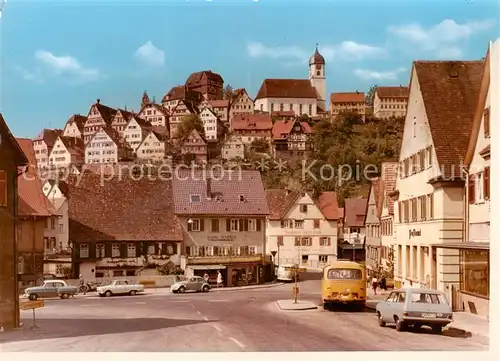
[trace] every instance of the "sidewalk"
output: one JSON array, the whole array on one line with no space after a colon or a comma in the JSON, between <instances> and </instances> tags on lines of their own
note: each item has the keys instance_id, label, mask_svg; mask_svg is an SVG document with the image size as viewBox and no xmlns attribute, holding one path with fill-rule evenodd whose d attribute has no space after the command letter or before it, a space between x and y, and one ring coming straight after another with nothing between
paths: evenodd
<instances>
[{"instance_id":1,"label":"sidewalk","mask_svg":"<svg viewBox=\"0 0 500 361\"><path fill-rule=\"evenodd\" d=\"M471 335L475 335L487 338L489 338L489 322L486 318L465 312L453 312L453 322L448 325L445 329L447 329L466 333ZM391 291L387 291L377 290L377 295L374 295L372 290L370 288L367 293L367 299L366 306L370 308L375 309L378 302L384 301Z\"/></svg>"}]
</instances>

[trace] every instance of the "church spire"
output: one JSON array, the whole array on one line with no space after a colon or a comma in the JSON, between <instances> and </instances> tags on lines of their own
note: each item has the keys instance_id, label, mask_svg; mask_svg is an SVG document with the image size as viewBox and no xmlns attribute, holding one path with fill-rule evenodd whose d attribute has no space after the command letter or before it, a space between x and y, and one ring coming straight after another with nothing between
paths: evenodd
<instances>
[{"instance_id":1,"label":"church spire","mask_svg":"<svg viewBox=\"0 0 500 361\"><path fill-rule=\"evenodd\" d=\"M142 97L141 108L145 106L146 105L150 104L151 102L148 95L146 91L145 90Z\"/></svg>"}]
</instances>

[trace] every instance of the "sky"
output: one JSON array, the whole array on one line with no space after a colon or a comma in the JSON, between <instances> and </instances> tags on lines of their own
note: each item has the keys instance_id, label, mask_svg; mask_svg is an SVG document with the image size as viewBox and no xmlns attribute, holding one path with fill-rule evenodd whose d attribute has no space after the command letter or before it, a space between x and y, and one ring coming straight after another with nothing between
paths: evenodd
<instances>
[{"instance_id":1,"label":"sky","mask_svg":"<svg viewBox=\"0 0 500 361\"><path fill-rule=\"evenodd\" d=\"M500 37L500 7L498 1L474 0L374 0L329 1L309 0L224 0L152 0L144 1L120 0L73 0L57 1L35 0L0 0L0 110L14 134L20 137L34 137L44 128L61 128L72 114L86 114L98 97L106 105L138 111L144 90L158 102L171 87L184 83L190 73L209 69L222 75L224 83L236 88L244 87L254 97L264 78L308 78L308 59L313 53L317 44L326 61L327 92L352 91L367 91L371 85L407 85L413 60L477 60L485 56L489 42Z\"/></svg>"}]
</instances>

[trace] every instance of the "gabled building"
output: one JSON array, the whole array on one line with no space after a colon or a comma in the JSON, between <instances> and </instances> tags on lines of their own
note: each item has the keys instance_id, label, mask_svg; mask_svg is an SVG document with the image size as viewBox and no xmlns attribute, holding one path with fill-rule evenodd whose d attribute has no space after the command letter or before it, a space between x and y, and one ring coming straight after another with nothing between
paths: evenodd
<instances>
[{"instance_id":1,"label":"gabled building","mask_svg":"<svg viewBox=\"0 0 500 361\"><path fill-rule=\"evenodd\" d=\"M459 250L442 248L449 244L455 244L463 241L464 217L464 181L462 175L462 164L471 135L484 65L484 61L415 61L412 66L408 104L399 159L400 171L393 194L395 201L395 228L397 249L395 256L395 284L438 289L444 292L455 308L458 292L457 288L459 281Z\"/></svg>"},{"instance_id":2,"label":"gabled building","mask_svg":"<svg viewBox=\"0 0 500 361\"><path fill-rule=\"evenodd\" d=\"M73 114L67 121L63 130L62 135L63 136L68 137L72 137L83 138L84 127L86 122L87 122L87 117L79 114Z\"/></svg>"},{"instance_id":3,"label":"gabled building","mask_svg":"<svg viewBox=\"0 0 500 361\"><path fill-rule=\"evenodd\" d=\"M191 74L186 81L185 86L188 90L199 92L203 97L203 99L210 100L223 100L223 86L224 82L222 77L218 74L213 72L210 70L203 70L205 71L196 72Z\"/></svg>"},{"instance_id":4,"label":"gabled building","mask_svg":"<svg viewBox=\"0 0 500 361\"><path fill-rule=\"evenodd\" d=\"M46 233L55 228L58 219L57 214L47 198L42 191L42 184L39 175L34 167L30 167L25 169L20 168L18 172L23 174L18 178L18 200L17 204L19 221L17 227L17 232L18 236L17 243L18 280L20 285L27 286L40 284L43 279L43 266L45 246L44 242ZM17 141L24 153L30 164L34 164L36 159L32 140L18 138Z\"/></svg>"},{"instance_id":5,"label":"gabled building","mask_svg":"<svg viewBox=\"0 0 500 361\"><path fill-rule=\"evenodd\" d=\"M339 250L340 258L349 259L357 261L365 261L366 258L364 246L366 233L365 222L368 200L366 197L360 197L358 198L351 198L345 199L344 210L344 218L342 223L343 229L343 233L342 242L339 243Z\"/></svg>"},{"instance_id":6,"label":"gabled building","mask_svg":"<svg viewBox=\"0 0 500 361\"><path fill-rule=\"evenodd\" d=\"M207 108L211 110L227 128L229 125L229 114L230 104L229 100L203 100L198 107L201 112Z\"/></svg>"},{"instance_id":7,"label":"gabled building","mask_svg":"<svg viewBox=\"0 0 500 361\"><path fill-rule=\"evenodd\" d=\"M199 117L202 122L204 126L205 133L205 137L207 141L215 141L220 140L220 137L223 133L224 124L222 122L214 111L207 107L203 109L199 115Z\"/></svg>"},{"instance_id":8,"label":"gabled building","mask_svg":"<svg viewBox=\"0 0 500 361\"><path fill-rule=\"evenodd\" d=\"M398 171L398 162L384 162L381 166L381 187L382 207L380 219L381 225L381 255L380 257L382 270L386 273L388 278L394 279L394 257L396 240L394 230L394 200L389 196L394 190L396 180Z\"/></svg>"},{"instance_id":9,"label":"gabled building","mask_svg":"<svg viewBox=\"0 0 500 361\"><path fill-rule=\"evenodd\" d=\"M145 137L138 147L136 151L137 158L143 160L159 161L163 161L165 154L165 142L168 141L167 137L163 134L151 130Z\"/></svg>"},{"instance_id":10,"label":"gabled building","mask_svg":"<svg viewBox=\"0 0 500 361\"><path fill-rule=\"evenodd\" d=\"M197 91L190 90L184 85L176 86L171 89L162 99L162 106L166 109L169 114L172 114L172 112L177 106L181 100L184 100L191 103L195 104L199 104L203 100L203 96Z\"/></svg>"},{"instance_id":11,"label":"gabled building","mask_svg":"<svg viewBox=\"0 0 500 361\"><path fill-rule=\"evenodd\" d=\"M170 122L170 128L169 130L171 138L175 137L176 130L179 125L182 121L184 116L195 114L200 114L198 109L193 102L185 100L180 100L175 108L171 111Z\"/></svg>"},{"instance_id":12,"label":"gabled building","mask_svg":"<svg viewBox=\"0 0 500 361\"><path fill-rule=\"evenodd\" d=\"M84 148L84 144L83 139L74 137L69 137L59 136L55 142L52 150L49 155L49 168L54 169L67 168L71 165L79 166L84 163L85 159Z\"/></svg>"},{"instance_id":13,"label":"gabled building","mask_svg":"<svg viewBox=\"0 0 500 361\"><path fill-rule=\"evenodd\" d=\"M110 126L115 115L117 111L116 109L107 106L100 103L100 99L97 99L96 103L91 106L86 120L83 133L85 145L97 131L102 128L106 128Z\"/></svg>"},{"instance_id":14,"label":"gabled building","mask_svg":"<svg viewBox=\"0 0 500 361\"><path fill-rule=\"evenodd\" d=\"M152 128L152 124L137 116L133 116L125 127L123 133L123 138L125 141L135 153L138 146L139 146L144 138Z\"/></svg>"},{"instance_id":15,"label":"gabled building","mask_svg":"<svg viewBox=\"0 0 500 361\"><path fill-rule=\"evenodd\" d=\"M363 122L365 121L366 109L365 93L357 91L355 92L331 93L330 96L330 116L334 119L340 114L347 112L352 112L356 113L360 115Z\"/></svg>"},{"instance_id":16,"label":"gabled building","mask_svg":"<svg viewBox=\"0 0 500 361\"><path fill-rule=\"evenodd\" d=\"M232 121L235 116L242 115L249 115L254 114L255 110L254 100L250 97L244 88L234 90L234 96L231 101L229 113L229 121L233 122Z\"/></svg>"},{"instance_id":17,"label":"gabled building","mask_svg":"<svg viewBox=\"0 0 500 361\"><path fill-rule=\"evenodd\" d=\"M101 175L85 172L79 179L73 178L68 181L69 213L69 236L72 243L75 275L82 274L84 279L99 282L122 276L133 277L137 275L158 275L157 268L161 268L165 273L179 272L181 263L182 230L178 219L173 213L172 183L163 179L143 177L134 180L125 173L120 177L114 177L101 184Z\"/></svg>"},{"instance_id":18,"label":"gabled building","mask_svg":"<svg viewBox=\"0 0 500 361\"><path fill-rule=\"evenodd\" d=\"M208 160L208 145L206 139L194 128L189 135L185 138L180 141L180 148L181 154L184 158L189 157L194 161L198 163L206 163Z\"/></svg>"},{"instance_id":19,"label":"gabled building","mask_svg":"<svg viewBox=\"0 0 500 361\"><path fill-rule=\"evenodd\" d=\"M272 135L273 123L269 114L252 114L248 115L235 115L231 121L231 130L232 134L240 138L245 145L249 145L256 140L262 140L270 142Z\"/></svg>"},{"instance_id":20,"label":"gabled building","mask_svg":"<svg viewBox=\"0 0 500 361\"><path fill-rule=\"evenodd\" d=\"M375 274L379 277L380 272L379 267L381 262L380 258L381 254L381 222L380 220L382 208L382 198L381 194L383 187L381 178L377 177L372 179L368 197L367 207L364 224L366 232L365 248L366 260L366 267L369 273Z\"/></svg>"},{"instance_id":21,"label":"gabled building","mask_svg":"<svg viewBox=\"0 0 500 361\"><path fill-rule=\"evenodd\" d=\"M125 128L129 121L134 117L133 113L126 110L121 109L117 109L117 111L112 120L111 125L111 129L112 129L121 136L122 135Z\"/></svg>"},{"instance_id":22,"label":"gabled building","mask_svg":"<svg viewBox=\"0 0 500 361\"><path fill-rule=\"evenodd\" d=\"M401 86L377 86L375 92L373 102L373 114L376 118L385 119L392 117L403 117L405 116L408 103L409 88L406 86L399 85Z\"/></svg>"},{"instance_id":23,"label":"gabled building","mask_svg":"<svg viewBox=\"0 0 500 361\"><path fill-rule=\"evenodd\" d=\"M117 163L123 160L130 159L132 156L133 151L119 134L111 128L101 128L90 138L85 147L85 164L98 163Z\"/></svg>"},{"instance_id":24,"label":"gabled building","mask_svg":"<svg viewBox=\"0 0 500 361\"><path fill-rule=\"evenodd\" d=\"M321 269L328 264L337 260L337 223L340 217L336 192L321 192L318 197L314 197L312 193L301 191L291 191L279 189L267 189L266 194L270 213L267 220L266 227L267 243L266 247L268 254L275 251L275 265L289 265L298 264L304 267L315 269Z\"/></svg>"},{"instance_id":25,"label":"gabled building","mask_svg":"<svg viewBox=\"0 0 500 361\"><path fill-rule=\"evenodd\" d=\"M61 130L57 129L44 129L33 141L34 148L36 159L36 164L40 169L44 169L48 168L49 164L49 156L51 152L55 142L60 134L61 136Z\"/></svg>"},{"instance_id":26,"label":"gabled building","mask_svg":"<svg viewBox=\"0 0 500 361\"><path fill-rule=\"evenodd\" d=\"M232 134L227 137L222 145L221 155L223 159L229 160L234 159L245 159L245 145L241 139L236 134Z\"/></svg>"},{"instance_id":27,"label":"gabled building","mask_svg":"<svg viewBox=\"0 0 500 361\"><path fill-rule=\"evenodd\" d=\"M18 181L19 175L18 171L19 167L26 167L29 163L22 150L10 131L1 113L0 114L0 237L1 241L0 254L0 328L7 330L19 327L20 323L19 305L17 247L18 237L17 229L19 224L18 215Z\"/></svg>"},{"instance_id":28,"label":"gabled building","mask_svg":"<svg viewBox=\"0 0 500 361\"><path fill-rule=\"evenodd\" d=\"M297 118L292 121L276 121L273 126L272 133L272 138L274 154L278 158L290 159L307 157L313 149L312 136L312 127L306 122L301 122Z\"/></svg>"},{"instance_id":29,"label":"gabled building","mask_svg":"<svg viewBox=\"0 0 500 361\"><path fill-rule=\"evenodd\" d=\"M190 169L179 171L172 181L173 188L175 212L181 223L184 233L184 259L187 275L210 273L211 278L216 279L216 271L221 270L226 287L260 283L265 281L266 258L265 221L268 211L265 193L259 171L238 171L208 172Z\"/></svg>"},{"instance_id":30,"label":"gabled building","mask_svg":"<svg viewBox=\"0 0 500 361\"><path fill-rule=\"evenodd\" d=\"M168 127L169 123L169 114L168 110L161 105L152 103L148 103L141 108L137 115L142 118L152 124L150 125L157 126Z\"/></svg>"}]
</instances>

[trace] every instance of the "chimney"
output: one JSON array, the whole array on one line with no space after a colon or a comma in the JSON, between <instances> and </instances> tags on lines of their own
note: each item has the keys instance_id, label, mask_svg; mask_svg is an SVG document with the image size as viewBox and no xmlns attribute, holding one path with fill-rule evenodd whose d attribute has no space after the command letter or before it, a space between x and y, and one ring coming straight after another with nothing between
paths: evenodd
<instances>
[{"instance_id":1,"label":"chimney","mask_svg":"<svg viewBox=\"0 0 500 361\"><path fill-rule=\"evenodd\" d=\"M356 90L356 94L359 94L359 92L360 91Z\"/></svg>"},{"instance_id":2,"label":"chimney","mask_svg":"<svg viewBox=\"0 0 500 361\"><path fill-rule=\"evenodd\" d=\"M206 183L207 188L206 189L206 193L207 199L211 199L212 198L211 185L211 180L210 176L207 176Z\"/></svg>"},{"instance_id":3,"label":"chimney","mask_svg":"<svg viewBox=\"0 0 500 361\"><path fill-rule=\"evenodd\" d=\"M100 104L100 99L97 99L96 102L98 104Z\"/></svg>"}]
</instances>

